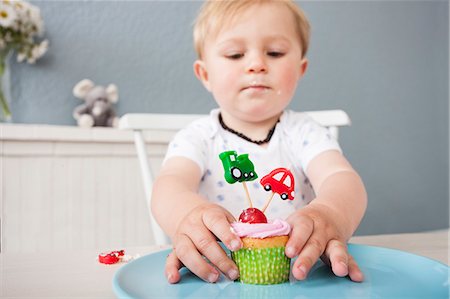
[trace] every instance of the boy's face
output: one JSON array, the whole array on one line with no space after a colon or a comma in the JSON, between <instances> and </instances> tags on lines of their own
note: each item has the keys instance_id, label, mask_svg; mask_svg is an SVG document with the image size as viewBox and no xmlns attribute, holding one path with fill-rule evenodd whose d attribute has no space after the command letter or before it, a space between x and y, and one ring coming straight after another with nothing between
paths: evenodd
<instances>
[{"instance_id":1,"label":"boy's face","mask_svg":"<svg viewBox=\"0 0 450 299\"><path fill-rule=\"evenodd\" d=\"M195 61L194 68L196 75L213 95L216 101L228 118L234 118L244 121L258 122L277 116L284 110L293 97L298 81L304 74L308 62L302 56L299 39L295 29L294 18L290 10L281 3L270 3L261 5L253 5L237 16L232 24L223 29L214 37L205 39L203 60Z\"/></svg>"}]
</instances>

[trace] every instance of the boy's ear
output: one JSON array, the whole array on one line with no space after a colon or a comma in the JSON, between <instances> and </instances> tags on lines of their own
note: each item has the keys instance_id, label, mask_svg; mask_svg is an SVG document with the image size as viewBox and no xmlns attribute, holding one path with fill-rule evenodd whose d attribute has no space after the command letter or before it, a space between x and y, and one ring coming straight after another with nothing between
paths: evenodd
<instances>
[{"instance_id":1,"label":"boy's ear","mask_svg":"<svg viewBox=\"0 0 450 299\"><path fill-rule=\"evenodd\" d=\"M193 66L194 72L196 76L202 83L207 90L210 91L210 86L208 78L208 73L205 66L204 61L200 60L196 60Z\"/></svg>"},{"instance_id":2,"label":"boy's ear","mask_svg":"<svg viewBox=\"0 0 450 299\"><path fill-rule=\"evenodd\" d=\"M308 62L307 58L303 58L301 61L299 73L300 75L299 79L301 79L304 75L308 67Z\"/></svg>"}]
</instances>

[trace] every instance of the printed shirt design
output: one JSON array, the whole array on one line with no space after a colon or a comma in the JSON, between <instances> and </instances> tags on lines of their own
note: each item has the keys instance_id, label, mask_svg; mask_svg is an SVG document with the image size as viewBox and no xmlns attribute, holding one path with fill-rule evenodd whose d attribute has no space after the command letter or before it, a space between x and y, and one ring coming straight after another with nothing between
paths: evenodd
<instances>
[{"instance_id":1,"label":"printed shirt design","mask_svg":"<svg viewBox=\"0 0 450 299\"><path fill-rule=\"evenodd\" d=\"M309 203L315 196L312 186L305 174L305 170L312 159L319 154L328 150L341 150L337 142L326 129L316 123L304 113L287 110L282 115L270 142L266 149L258 146L222 129L218 121L219 109L211 110L209 116L196 121L176 134L169 146L165 159L176 156L181 156L191 159L199 166L203 176L198 191L209 200L225 207L236 217L246 208L246 196L242 188L235 188L231 183L227 183L224 173L224 167L219 156L222 152L234 150L238 153L247 153L251 159L252 165L245 166L249 171L253 171L255 175L268 173L275 168L283 167L291 170L297 183L295 187L296 201L288 201L274 200L266 212L268 219L284 219L297 209ZM268 195L259 182L259 178L246 180L255 208L262 208Z\"/></svg>"}]
</instances>

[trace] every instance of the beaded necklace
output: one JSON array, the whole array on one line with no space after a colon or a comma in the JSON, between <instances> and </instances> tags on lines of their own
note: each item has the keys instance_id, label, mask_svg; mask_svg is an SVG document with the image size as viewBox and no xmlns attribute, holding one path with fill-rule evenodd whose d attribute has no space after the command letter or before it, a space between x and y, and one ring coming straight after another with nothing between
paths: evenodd
<instances>
[{"instance_id":1,"label":"beaded necklace","mask_svg":"<svg viewBox=\"0 0 450 299\"><path fill-rule=\"evenodd\" d=\"M248 137L242 133L238 132L231 128L226 125L223 120L221 113L219 113L219 123L221 124L222 128L229 132L234 134L247 141L255 144L260 145L267 143L270 141L273 135L276 128L276 126L279 121L279 118L273 127L269 130L267 137L263 140L253 140Z\"/></svg>"}]
</instances>

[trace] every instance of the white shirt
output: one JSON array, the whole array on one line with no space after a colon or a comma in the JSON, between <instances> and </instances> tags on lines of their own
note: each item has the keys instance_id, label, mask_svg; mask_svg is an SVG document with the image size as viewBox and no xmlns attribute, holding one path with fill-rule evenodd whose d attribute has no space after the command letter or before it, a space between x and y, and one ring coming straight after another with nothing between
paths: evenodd
<instances>
[{"instance_id":1,"label":"white shirt","mask_svg":"<svg viewBox=\"0 0 450 299\"><path fill-rule=\"evenodd\" d=\"M214 109L208 116L195 121L177 133L169 145L164 161L172 157L181 156L190 159L198 165L203 175L199 187L199 193L212 202L222 205L234 215L237 219L243 210L249 207L244 186L239 182L232 184L226 182L224 176L224 169L219 154L225 151L235 150L238 155L247 153L255 168L258 178L252 181L246 182L251 199L254 207L262 209L272 192L266 192L259 182L261 178L277 167L289 168L295 179L295 200L283 200L276 193L265 213L268 219L285 219L297 209L309 203L315 197L313 189L305 173L310 161L319 154L328 150L341 150L337 142L331 135L328 130L315 122L307 114L288 110L284 111L269 143L266 148L259 146L223 129L218 121L219 109Z\"/></svg>"}]
</instances>

